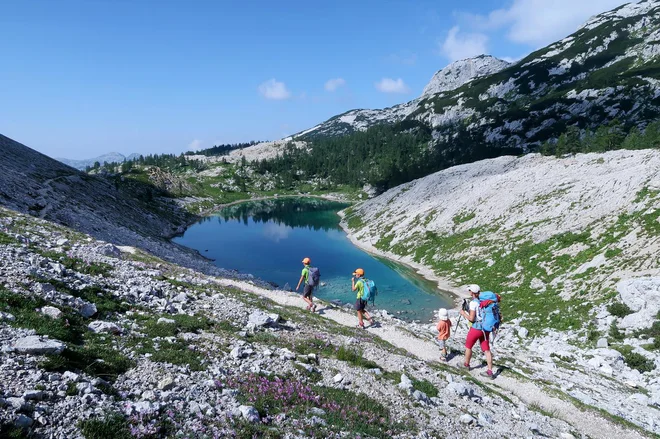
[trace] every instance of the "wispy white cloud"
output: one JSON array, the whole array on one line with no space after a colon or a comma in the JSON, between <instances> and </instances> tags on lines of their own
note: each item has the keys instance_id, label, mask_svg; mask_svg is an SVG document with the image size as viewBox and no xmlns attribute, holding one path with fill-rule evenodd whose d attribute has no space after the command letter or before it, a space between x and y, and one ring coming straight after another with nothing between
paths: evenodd
<instances>
[{"instance_id":1,"label":"wispy white cloud","mask_svg":"<svg viewBox=\"0 0 660 439\"><path fill-rule=\"evenodd\" d=\"M496 9L485 15L458 14L459 20L480 32L489 32L500 29L504 29L509 40L516 43L525 44L535 48L547 45L574 32L578 27L592 16L609 10L626 3L630 4L631 0L553 0L551 8L546 0L514 0L509 8Z\"/></svg>"},{"instance_id":2,"label":"wispy white cloud","mask_svg":"<svg viewBox=\"0 0 660 439\"><path fill-rule=\"evenodd\" d=\"M335 78L327 81L324 86L326 91L333 92L335 91L346 84L346 81L342 78Z\"/></svg>"},{"instance_id":3,"label":"wispy white cloud","mask_svg":"<svg viewBox=\"0 0 660 439\"><path fill-rule=\"evenodd\" d=\"M280 82L273 78L266 81L259 85L258 90L259 92L264 98L272 100L285 100L291 98L291 92L287 88L284 82Z\"/></svg>"},{"instance_id":4,"label":"wispy white cloud","mask_svg":"<svg viewBox=\"0 0 660 439\"><path fill-rule=\"evenodd\" d=\"M455 26L449 32L447 36L440 46L441 52L445 57L452 61L463 59L487 53L488 36L482 33L469 33L461 32L459 26Z\"/></svg>"},{"instance_id":5,"label":"wispy white cloud","mask_svg":"<svg viewBox=\"0 0 660 439\"><path fill-rule=\"evenodd\" d=\"M388 78L382 78L379 82L375 83L375 87L380 91L384 93L395 93L404 94L410 91L409 87L407 86L401 78L396 79Z\"/></svg>"},{"instance_id":6,"label":"wispy white cloud","mask_svg":"<svg viewBox=\"0 0 660 439\"><path fill-rule=\"evenodd\" d=\"M190 151L196 151L200 150L203 143L203 141L198 139L194 139L194 140L190 142L187 146L187 149Z\"/></svg>"}]
</instances>

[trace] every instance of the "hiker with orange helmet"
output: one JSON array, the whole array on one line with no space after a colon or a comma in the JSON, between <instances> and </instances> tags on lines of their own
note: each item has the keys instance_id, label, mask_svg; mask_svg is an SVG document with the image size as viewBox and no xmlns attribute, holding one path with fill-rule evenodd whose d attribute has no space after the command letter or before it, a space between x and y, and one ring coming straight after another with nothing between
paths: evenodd
<instances>
[{"instance_id":1,"label":"hiker with orange helmet","mask_svg":"<svg viewBox=\"0 0 660 439\"><path fill-rule=\"evenodd\" d=\"M369 322L372 327L374 324L373 318L366 310L367 301L363 299L365 286L364 277L364 270L358 267L353 274L352 281L352 291L357 291L355 306L355 310L357 311L358 323L357 327L364 329L363 315Z\"/></svg>"},{"instance_id":2,"label":"hiker with orange helmet","mask_svg":"<svg viewBox=\"0 0 660 439\"><path fill-rule=\"evenodd\" d=\"M301 284L304 282L304 286L302 298L308 304L306 309L315 312L316 310L316 306L313 302L312 297L313 290L315 285L311 282L310 273L310 268L311 260L309 257L305 257L302 261L304 267L303 267L300 279L296 288L296 291L298 291Z\"/></svg>"}]
</instances>

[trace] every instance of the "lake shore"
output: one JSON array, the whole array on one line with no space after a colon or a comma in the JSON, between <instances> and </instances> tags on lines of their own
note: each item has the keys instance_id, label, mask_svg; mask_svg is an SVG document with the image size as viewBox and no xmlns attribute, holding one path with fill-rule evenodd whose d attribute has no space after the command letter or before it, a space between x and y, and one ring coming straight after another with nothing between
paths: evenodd
<instances>
[{"instance_id":1,"label":"lake shore","mask_svg":"<svg viewBox=\"0 0 660 439\"><path fill-rule=\"evenodd\" d=\"M356 236L352 233L344 219L345 215L343 211L337 212L341 219L340 226L347 236L351 243L362 250L375 256L384 258L408 267L424 278L437 284L437 289L441 292L450 295L454 301L455 307L459 307L462 300L465 297L464 290L452 283L449 279L438 276L430 268L411 260L406 257L402 257L393 253L380 250L370 243L358 240Z\"/></svg>"}]
</instances>

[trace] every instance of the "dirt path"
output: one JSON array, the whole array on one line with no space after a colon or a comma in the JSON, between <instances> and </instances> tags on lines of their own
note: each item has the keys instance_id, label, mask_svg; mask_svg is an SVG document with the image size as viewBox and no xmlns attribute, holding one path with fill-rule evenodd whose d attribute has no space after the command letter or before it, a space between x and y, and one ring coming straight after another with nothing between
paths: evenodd
<instances>
[{"instance_id":1,"label":"dirt path","mask_svg":"<svg viewBox=\"0 0 660 439\"><path fill-rule=\"evenodd\" d=\"M578 432L594 439L600 438L635 439L650 437L612 422L592 410L583 411L570 402L552 395L532 382L520 380L510 376L498 376L495 380L485 379L479 376L480 370L472 370L471 375L490 388L506 395L513 395L528 405L533 404L569 424ZM367 330L394 345L405 350L419 359L427 361L438 361L438 348L431 340L427 341L407 333L402 329L397 329L397 325L383 324ZM298 295L277 290L266 290L245 282L219 278L218 283L227 286L234 286L272 300L280 305L304 308L304 303ZM346 326L355 327L358 320L354 314L320 301L318 312L324 317ZM450 361L449 365L458 368L463 357L455 357Z\"/></svg>"}]
</instances>

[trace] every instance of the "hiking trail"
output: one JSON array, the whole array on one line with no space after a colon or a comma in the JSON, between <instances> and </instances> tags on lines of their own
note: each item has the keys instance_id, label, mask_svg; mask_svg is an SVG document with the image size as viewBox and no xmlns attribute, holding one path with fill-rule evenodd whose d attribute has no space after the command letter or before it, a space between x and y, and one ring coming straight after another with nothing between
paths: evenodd
<instances>
[{"instance_id":1,"label":"hiking trail","mask_svg":"<svg viewBox=\"0 0 660 439\"><path fill-rule=\"evenodd\" d=\"M591 438L639 439L652 436L644 435L637 431L626 428L611 421L593 410L583 410L571 402L552 395L546 390L533 382L498 373L496 379L492 380L483 378L478 374L485 368L473 367L469 374L486 387L509 397L513 396L527 405L534 405L571 425L578 432ZM437 361L439 357L439 348L430 340L425 340L401 330L398 325L382 324L365 330L424 361ZM266 290L246 282L227 279L218 279L217 284L236 287L269 299L280 305L305 309L305 303L298 294L277 290ZM344 326L355 327L357 323L357 317L354 313L315 298L315 302L319 305L317 313ZM463 355L456 355L448 361L448 365L455 368L457 374L463 360ZM497 369L497 355L495 355L495 369Z\"/></svg>"}]
</instances>

